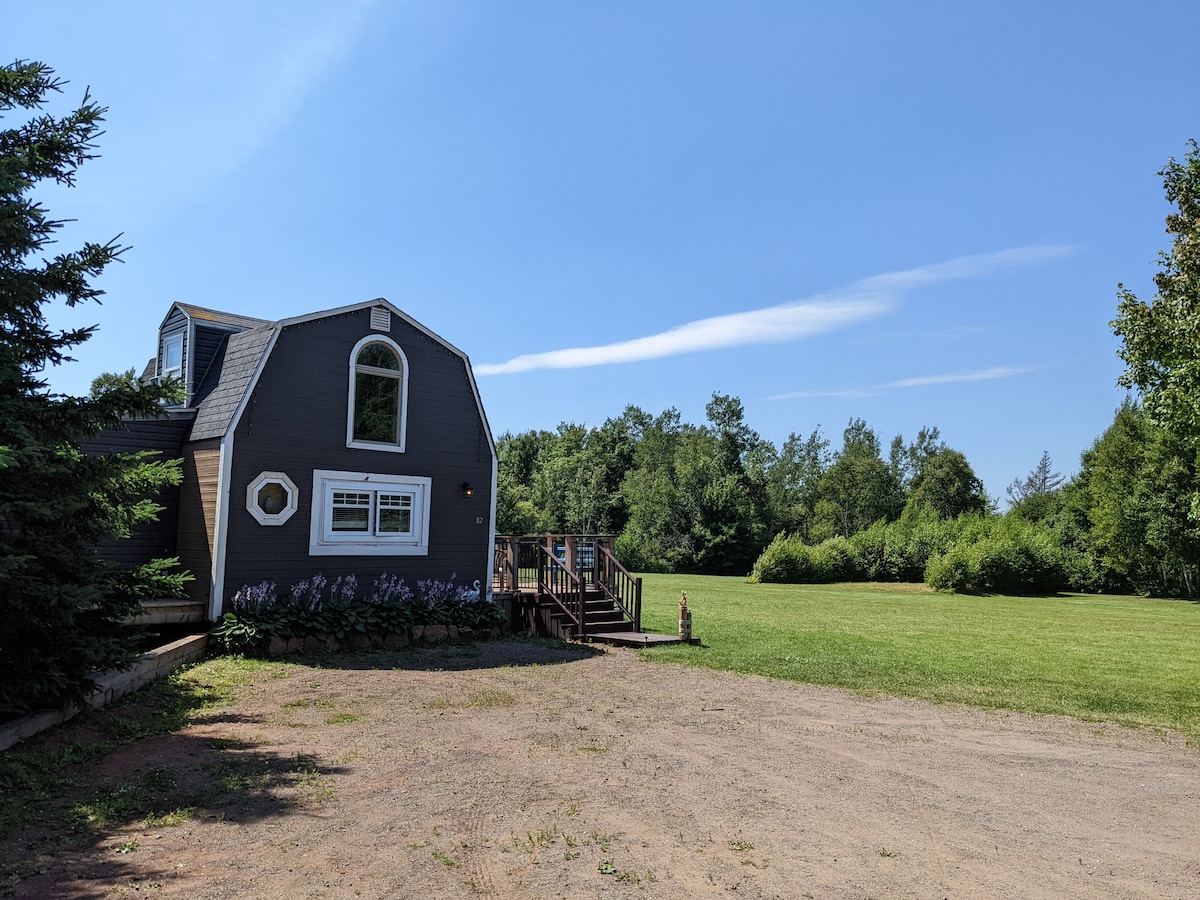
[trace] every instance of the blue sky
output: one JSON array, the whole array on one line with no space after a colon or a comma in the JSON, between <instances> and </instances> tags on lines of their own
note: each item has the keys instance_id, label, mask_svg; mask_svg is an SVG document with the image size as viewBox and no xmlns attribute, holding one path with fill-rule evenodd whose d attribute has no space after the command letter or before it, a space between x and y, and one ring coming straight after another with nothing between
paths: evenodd
<instances>
[{"instance_id":1,"label":"blue sky","mask_svg":"<svg viewBox=\"0 0 1200 900\"><path fill-rule=\"evenodd\" d=\"M632 402L655 414L670 405L697 424L713 391L740 396L750 425L775 443L818 426L836 445L849 418L863 417L884 440L937 424L946 443L963 451L996 498L1046 450L1068 475L1122 400L1112 320L1118 281L1148 300L1167 209L1157 171L1200 133L1199 3L1189 2L772 3L690 2L237 2L79 2L5 3L0 57L42 59L71 82L53 112L79 100L85 87L110 110L100 158L83 167L76 189L41 188L38 196L54 215L78 219L62 233L62 247L121 234L132 250L103 276L104 306L52 312L55 324L100 324L74 362L50 374L56 391L84 393L94 374L144 365L167 306L176 300L274 319L384 296L471 355L494 432L554 427L563 420L598 425Z\"/></svg>"}]
</instances>

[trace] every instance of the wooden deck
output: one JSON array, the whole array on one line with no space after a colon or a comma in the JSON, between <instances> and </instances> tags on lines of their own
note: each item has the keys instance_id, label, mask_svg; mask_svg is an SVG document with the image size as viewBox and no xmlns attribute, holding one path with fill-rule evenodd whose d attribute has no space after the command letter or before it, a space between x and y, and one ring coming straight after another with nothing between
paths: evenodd
<instances>
[{"instance_id":1,"label":"wooden deck","mask_svg":"<svg viewBox=\"0 0 1200 900\"><path fill-rule=\"evenodd\" d=\"M620 646L643 647L673 645L684 643L683 639L676 635L669 635L641 632L610 632L606 633L593 633L588 636L588 640Z\"/></svg>"},{"instance_id":2,"label":"wooden deck","mask_svg":"<svg viewBox=\"0 0 1200 900\"><path fill-rule=\"evenodd\" d=\"M647 634L641 630L641 581L616 560L614 535L508 535L496 537L493 594L512 599L515 625L533 633L575 641L599 641L630 646L648 646L680 642L676 636Z\"/></svg>"}]
</instances>

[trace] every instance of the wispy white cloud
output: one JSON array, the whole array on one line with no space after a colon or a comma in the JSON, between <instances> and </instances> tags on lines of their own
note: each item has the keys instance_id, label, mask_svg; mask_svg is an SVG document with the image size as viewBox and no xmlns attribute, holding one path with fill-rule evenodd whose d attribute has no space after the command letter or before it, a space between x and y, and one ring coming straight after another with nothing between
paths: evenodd
<instances>
[{"instance_id":1,"label":"wispy white cloud","mask_svg":"<svg viewBox=\"0 0 1200 900\"><path fill-rule=\"evenodd\" d=\"M1058 246L1034 246L964 257L932 265L869 277L839 290L772 307L701 319L652 335L599 346L569 348L518 356L502 363L476 365L475 372L481 376L518 373L542 369L564 369L650 360L700 351L750 345L788 342L856 325L892 311L901 296L912 289L947 281L982 277L1004 269L1035 265L1067 257L1074 248Z\"/></svg>"},{"instance_id":2,"label":"wispy white cloud","mask_svg":"<svg viewBox=\"0 0 1200 900\"><path fill-rule=\"evenodd\" d=\"M771 400L785 400L827 398L841 399L873 396L878 392L868 389L836 389L832 390L810 390L791 392L771 396L764 399Z\"/></svg>"},{"instance_id":3,"label":"wispy white cloud","mask_svg":"<svg viewBox=\"0 0 1200 900\"><path fill-rule=\"evenodd\" d=\"M850 326L885 313L892 307L883 297L837 300L828 298L697 320L657 334L602 346L566 349L519 356L501 364L484 364L474 367L478 375L508 374L539 369L563 369L649 360L693 352L752 344L781 343Z\"/></svg>"},{"instance_id":4,"label":"wispy white cloud","mask_svg":"<svg viewBox=\"0 0 1200 900\"><path fill-rule=\"evenodd\" d=\"M997 366L973 371L946 373L906 378L882 384L866 389L857 389L811 390L791 392L769 396L765 400L787 400L821 398L847 398L872 396L884 391L947 384L985 381L1012 377L1036 371L1038 367Z\"/></svg>"},{"instance_id":5,"label":"wispy white cloud","mask_svg":"<svg viewBox=\"0 0 1200 900\"><path fill-rule=\"evenodd\" d=\"M1036 367L1023 367L1002 366L967 372L946 373L902 379L878 386L882 389L897 389L956 383L973 382L1006 378L1035 371Z\"/></svg>"}]
</instances>

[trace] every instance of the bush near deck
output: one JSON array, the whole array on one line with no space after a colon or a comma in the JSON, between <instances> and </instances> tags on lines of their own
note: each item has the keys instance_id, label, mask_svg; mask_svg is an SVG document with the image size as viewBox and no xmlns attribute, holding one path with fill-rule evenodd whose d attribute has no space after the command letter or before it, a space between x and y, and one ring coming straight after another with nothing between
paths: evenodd
<instances>
[{"instance_id":1,"label":"bush near deck","mask_svg":"<svg viewBox=\"0 0 1200 900\"><path fill-rule=\"evenodd\" d=\"M924 585L847 583L824 585L749 584L737 577L645 575L642 624L646 630L670 633L676 631L679 594L686 590L699 644L643 650L647 659L735 671L858 691L1043 714L1061 714L1084 720L1175 729L1195 745L1200 738L1200 603L1129 596L1072 594L1036 597L936 593Z\"/></svg>"}]
</instances>

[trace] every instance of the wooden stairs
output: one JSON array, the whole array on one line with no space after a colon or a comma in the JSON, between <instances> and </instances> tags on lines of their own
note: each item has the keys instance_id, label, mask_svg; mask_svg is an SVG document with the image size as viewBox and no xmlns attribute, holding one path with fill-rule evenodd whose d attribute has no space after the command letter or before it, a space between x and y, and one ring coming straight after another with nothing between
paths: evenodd
<instances>
[{"instance_id":1,"label":"wooden stairs","mask_svg":"<svg viewBox=\"0 0 1200 900\"><path fill-rule=\"evenodd\" d=\"M538 602L536 607L538 615L539 632L565 640L584 640L595 635L605 633L634 633L635 627L634 622L624 614L611 599L597 588L583 591L583 600L585 612L582 634L578 625L567 612L555 603L547 601Z\"/></svg>"},{"instance_id":2,"label":"wooden stairs","mask_svg":"<svg viewBox=\"0 0 1200 900\"><path fill-rule=\"evenodd\" d=\"M681 642L677 636L648 634L640 630L642 580L631 574L614 558L611 536L547 535L518 537L497 537L495 591L511 597L526 628L532 633L570 641L599 642L630 646L644 646Z\"/></svg>"}]
</instances>

